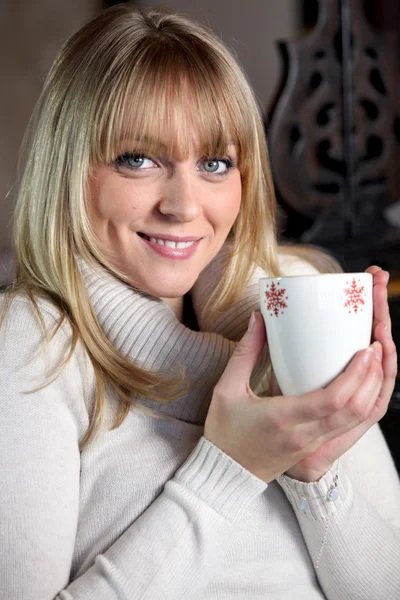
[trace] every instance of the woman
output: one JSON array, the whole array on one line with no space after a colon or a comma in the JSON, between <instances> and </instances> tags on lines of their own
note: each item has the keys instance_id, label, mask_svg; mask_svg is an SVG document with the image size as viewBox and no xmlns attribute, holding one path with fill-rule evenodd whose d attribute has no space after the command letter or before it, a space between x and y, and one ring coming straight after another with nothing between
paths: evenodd
<instances>
[{"instance_id":1,"label":"woman","mask_svg":"<svg viewBox=\"0 0 400 600\"><path fill-rule=\"evenodd\" d=\"M64 46L49 75L31 123L15 222L15 244L18 266L17 281L3 297L1 341L1 536L0 596L12 600L71 600L224 598L391 599L399 597L399 484L391 459L376 423L386 410L397 369L386 297L387 274L377 267L369 268L374 277L374 343L351 362L346 371L325 389L293 399L268 392L264 384L269 371L263 324L257 310L257 278L266 272L316 272L307 262L278 264L274 225L275 208L261 121L251 92L236 62L211 32L185 18L155 9L143 14L119 6L92 20Z\"/></svg>"}]
</instances>

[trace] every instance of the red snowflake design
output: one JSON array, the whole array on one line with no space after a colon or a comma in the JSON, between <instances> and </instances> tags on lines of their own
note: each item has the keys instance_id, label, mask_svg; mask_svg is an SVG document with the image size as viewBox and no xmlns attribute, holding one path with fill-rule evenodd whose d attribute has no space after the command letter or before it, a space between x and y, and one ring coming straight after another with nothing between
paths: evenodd
<instances>
[{"instance_id":1,"label":"red snowflake design","mask_svg":"<svg viewBox=\"0 0 400 600\"><path fill-rule=\"evenodd\" d=\"M273 313L278 318L280 311L283 315L283 309L288 307L285 301L289 298L285 294L286 290L278 288L280 281L275 286L275 282L273 282L269 285L271 286L267 285L267 291L265 291L266 302L268 311L273 311L269 314L273 317Z\"/></svg>"},{"instance_id":2,"label":"red snowflake design","mask_svg":"<svg viewBox=\"0 0 400 600\"><path fill-rule=\"evenodd\" d=\"M349 288L345 288L344 293L346 298L345 299L344 307L349 309L349 313L353 312L356 313L360 312L362 310L362 306L365 305L365 297L364 286L358 285L354 277ZM350 283L346 281L347 285Z\"/></svg>"}]
</instances>

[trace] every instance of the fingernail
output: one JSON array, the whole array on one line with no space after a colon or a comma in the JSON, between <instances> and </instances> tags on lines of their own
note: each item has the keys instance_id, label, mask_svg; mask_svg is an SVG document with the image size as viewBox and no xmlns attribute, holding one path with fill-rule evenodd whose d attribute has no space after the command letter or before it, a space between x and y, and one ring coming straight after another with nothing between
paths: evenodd
<instances>
[{"instance_id":1,"label":"fingernail","mask_svg":"<svg viewBox=\"0 0 400 600\"><path fill-rule=\"evenodd\" d=\"M256 321L255 314L254 310L251 315L250 320L248 326L248 334L250 334L250 338L254 330Z\"/></svg>"},{"instance_id":2,"label":"fingernail","mask_svg":"<svg viewBox=\"0 0 400 600\"><path fill-rule=\"evenodd\" d=\"M374 345L373 343L372 347L376 358L380 363L382 359L382 347L380 343L378 342L374 342Z\"/></svg>"},{"instance_id":3,"label":"fingernail","mask_svg":"<svg viewBox=\"0 0 400 600\"><path fill-rule=\"evenodd\" d=\"M364 351L363 358L363 364L367 367L370 363L372 359L372 356L374 352L372 348L370 347L369 347Z\"/></svg>"},{"instance_id":4,"label":"fingernail","mask_svg":"<svg viewBox=\"0 0 400 600\"><path fill-rule=\"evenodd\" d=\"M383 328L383 334L386 338L390 339L392 336L392 330L391 325L387 325L385 324Z\"/></svg>"}]
</instances>

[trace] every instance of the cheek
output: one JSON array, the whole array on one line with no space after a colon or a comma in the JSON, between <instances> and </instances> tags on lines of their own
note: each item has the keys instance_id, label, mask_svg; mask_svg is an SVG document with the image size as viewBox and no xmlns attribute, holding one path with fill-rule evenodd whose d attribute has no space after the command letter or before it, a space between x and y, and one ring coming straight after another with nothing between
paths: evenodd
<instances>
[{"instance_id":1,"label":"cheek","mask_svg":"<svg viewBox=\"0 0 400 600\"><path fill-rule=\"evenodd\" d=\"M100 223L112 222L117 223L126 223L135 218L137 212L140 212L140 198L137 198L128 187L128 186L113 184L104 186L96 185L90 190L90 212L95 222Z\"/></svg>"},{"instance_id":2,"label":"cheek","mask_svg":"<svg viewBox=\"0 0 400 600\"><path fill-rule=\"evenodd\" d=\"M229 230L232 226L238 215L240 209L242 192L240 178L226 191L226 192L221 201L215 203L215 209L220 225Z\"/></svg>"}]
</instances>

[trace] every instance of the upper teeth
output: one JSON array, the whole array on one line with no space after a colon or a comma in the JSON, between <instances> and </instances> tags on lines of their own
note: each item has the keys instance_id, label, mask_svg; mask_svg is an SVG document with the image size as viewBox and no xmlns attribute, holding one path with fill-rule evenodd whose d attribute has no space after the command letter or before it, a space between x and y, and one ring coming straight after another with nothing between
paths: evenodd
<instances>
[{"instance_id":1,"label":"upper teeth","mask_svg":"<svg viewBox=\"0 0 400 600\"><path fill-rule=\"evenodd\" d=\"M150 241L154 243L159 243L157 244L168 246L166 247L181 249L188 247L190 247L194 243L193 241L183 242L176 242L168 240L159 239L153 238L155 237L150 237Z\"/></svg>"}]
</instances>

